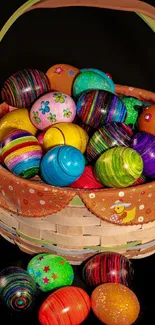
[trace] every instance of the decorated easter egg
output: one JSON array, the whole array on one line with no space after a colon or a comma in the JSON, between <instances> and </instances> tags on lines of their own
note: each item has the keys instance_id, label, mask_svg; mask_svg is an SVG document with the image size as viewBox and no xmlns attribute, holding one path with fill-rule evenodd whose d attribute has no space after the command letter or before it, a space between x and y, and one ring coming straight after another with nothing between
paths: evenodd
<instances>
[{"instance_id":1,"label":"decorated easter egg","mask_svg":"<svg viewBox=\"0 0 155 325\"><path fill-rule=\"evenodd\" d=\"M37 139L39 143L43 150L43 142L44 136L46 131L42 131L42 133L41 131L37 137Z\"/></svg>"},{"instance_id":2,"label":"decorated easter egg","mask_svg":"<svg viewBox=\"0 0 155 325\"><path fill-rule=\"evenodd\" d=\"M6 103L4 102L0 104L0 119L9 112L9 105Z\"/></svg>"},{"instance_id":3,"label":"decorated easter egg","mask_svg":"<svg viewBox=\"0 0 155 325\"><path fill-rule=\"evenodd\" d=\"M111 89L106 89L112 92L113 94L115 91L115 87L114 83L112 79L112 76L106 73L105 73L101 70L93 68L85 68L80 70L82 73L85 72L91 71L97 73L103 77L107 82L109 85Z\"/></svg>"},{"instance_id":4,"label":"decorated easter egg","mask_svg":"<svg viewBox=\"0 0 155 325\"><path fill-rule=\"evenodd\" d=\"M57 146L48 151L44 156L41 162L40 168L41 172L41 176L44 181L49 184L56 186L67 186L76 181L82 174L84 170L85 166L85 160L83 154L76 148L71 146L63 145L61 146Z\"/></svg>"},{"instance_id":5,"label":"decorated easter egg","mask_svg":"<svg viewBox=\"0 0 155 325\"><path fill-rule=\"evenodd\" d=\"M145 108L143 112L140 115L138 121L138 127L140 131L142 131L155 135L155 105L152 105L152 106Z\"/></svg>"},{"instance_id":6,"label":"decorated easter egg","mask_svg":"<svg viewBox=\"0 0 155 325\"><path fill-rule=\"evenodd\" d=\"M66 94L71 96L72 95L72 91L73 83L75 78L80 72L81 71L77 68L67 64L57 64L51 67L50 67L46 73L47 76L50 83L50 86L51 90L65 93Z\"/></svg>"},{"instance_id":7,"label":"decorated easter egg","mask_svg":"<svg viewBox=\"0 0 155 325\"><path fill-rule=\"evenodd\" d=\"M126 118L125 120L125 124L129 125L134 129L136 125L137 121L139 115L142 111L144 107L144 103L140 100L136 98L132 97L129 97L123 96L121 99L125 106L126 106L127 112Z\"/></svg>"},{"instance_id":8,"label":"decorated easter egg","mask_svg":"<svg viewBox=\"0 0 155 325\"><path fill-rule=\"evenodd\" d=\"M91 306L95 315L99 320L107 325L130 325L134 323L138 317L140 310L140 305L138 300L134 292L127 287L121 284L117 283L105 283L107 284L102 284L96 288L94 290L91 296Z\"/></svg>"},{"instance_id":9,"label":"decorated easter egg","mask_svg":"<svg viewBox=\"0 0 155 325\"><path fill-rule=\"evenodd\" d=\"M155 177L155 135L145 132L140 132L135 135L134 136L131 143L131 148L132 148L138 152L142 158L144 166L143 172L144 176L149 177L154 179Z\"/></svg>"},{"instance_id":10,"label":"decorated easter egg","mask_svg":"<svg viewBox=\"0 0 155 325\"><path fill-rule=\"evenodd\" d=\"M36 286L35 282L31 276L29 275L27 271L21 268L12 266L5 269L0 272L0 297L9 308L15 311L19 311L26 310L33 304L36 293Z\"/></svg>"},{"instance_id":11,"label":"decorated easter egg","mask_svg":"<svg viewBox=\"0 0 155 325\"><path fill-rule=\"evenodd\" d=\"M80 177L75 182L70 185L70 187L75 188L92 189L104 188L103 187L103 185L97 181L93 173L93 166L87 165L86 164L84 171Z\"/></svg>"},{"instance_id":12,"label":"decorated easter egg","mask_svg":"<svg viewBox=\"0 0 155 325\"><path fill-rule=\"evenodd\" d=\"M4 138L1 144L2 148L2 154L3 160L8 169L13 173L21 177L26 178L30 178L34 176L39 172L39 168L42 155L42 150L35 136L34 136L30 133L24 130L16 129L14 129Z\"/></svg>"},{"instance_id":13,"label":"decorated easter egg","mask_svg":"<svg viewBox=\"0 0 155 325\"><path fill-rule=\"evenodd\" d=\"M77 114L79 117L85 124L97 129L98 127L103 125L109 122L124 122L124 121L126 117L126 108L125 106L118 96L107 91L101 90L92 90L81 95L77 102Z\"/></svg>"},{"instance_id":14,"label":"decorated easter egg","mask_svg":"<svg viewBox=\"0 0 155 325\"><path fill-rule=\"evenodd\" d=\"M49 296L46 299L41 306L39 310L39 322L43 325L57 325L61 324L68 325L79 325L85 320L89 313L90 309L90 299L87 293L82 289L78 287L71 286L67 287L61 288L57 290Z\"/></svg>"},{"instance_id":15,"label":"decorated easter egg","mask_svg":"<svg viewBox=\"0 0 155 325\"><path fill-rule=\"evenodd\" d=\"M5 136L7 136L8 133L15 128L26 130L34 135L36 134L37 130L31 122L29 117L29 113L27 109L18 109L8 113L0 119L0 142L2 141Z\"/></svg>"},{"instance_id":16,"label":"decorated easter egg","mask_svg":"<svg viewBox=\"0 0 155 325\"><path fill-rule=\"evenodd\" d=\"M133 186L140 185L140 184L144 184L146 182L147 178L142 174L141 175L133 184Z\"/></svg>"},{"instance_id":17,"label":"decorated easter egg","mask_svg":"<svg viewBox=\"0 0 155 325\"><path fill-rule=\"evenodd\" d=\"M87 146L86 154L88 161L92 161L98 159L98 157L108 149L118 146L127 146L127 148L130 144L131 138L133 136L133 132L131 128L125 124L120 122L111 122L101 127L94 133L89 142Z\"/></svg>"},{"instance_id":18,"label":"decorated easter egg","mask_svg":"<svg viewBox=\"0 0 155 325\"><path fill-rule=\"evenodd\" d=\"M102 183L108 187L127 187L131 185L139 178L143 171L143 161L139 153L132 149L120 146L121 147L117 147L109 149L100 156L96 162L94 168L95 175L98 180Z\"/></svg>"},{"instance_id":19,"label":"decorated easter egg","mask_svg":"<svg viewBox=\"0 0 155 325\"><path fill-rule=\"evenodd\" d=\"M132 282L133 276L133 272L132 263L124 256L120 254L113 252L105 252L96 255L89 259L85 264L82 270L82 277L85 283L90 286L97 286L104 283L120 283L129 287Z\"/></svg>"},{"instance_id":20,"label":"decorated easter egg","mask_svg":"<svg viewBox=\"0 0 155 325\"><path fill-rule=\"evenodd\" d=\"M50 90L49 82L47 76L42 71L34 69L24 69L15 73L6 80L2 88L1 95L3 100L8 104L15 107L22 108L29 108L32 104L38 97L46 93Z\"/></svg>"},{"instance_id":21,"label":"decorated easter egg","mask_svg":"<svg viewBox=\"0 0 155 325\"><path fill-rule=\"evenodd\" d=\"M73 95L76 99L77 98L85 92L88 91L95 89L104 90L111 92L111 87L108 79L106 75L106 78L102 75L96 72L92 71L87 71L80 73L75 79L73 85Z\"/></svg>"},{"instance_id":22,"label":"decorated easter egg","mask_svg":"<svg viewBox=\"0 0 155 325\"><path fill-rule=\"evenodd\" d=\"M57 255L48 254L44 253L45 254L40 254L32 258L28 265L27 270L29 274L33 277L40 289L40 290L45 291L49 291L59 287L68 286L72 284L74 278L74 274L72 266L70 265L68 261L64 259L64 258Z\"/></svg>"},{"instance_id":23,"label":"decorated easter egg","mask_svg":"<svg viewBox=\"0 0 155 325\"><path fill-rule=\"evenodd\" d=\"M67 123L59 123L55 124L46 131L43 140L43 147L45 151L49 150L53 147L59 145L69 145L75 147L81 151L83 153L85 152L88 141L88 136L85 130L84 130L79 126L73 123L69 123L65 122Z\"/></svg>"},{"instance_id":24,"label":"decorated easter egg","mask_svg":"<svg viewBox=\"0 0 155 325\"><path fill-rule=\"evenodd\" d=\"M83 129L85 130L89 137L91 137L94 133L94 132L97 130L88 125L84 124L80 118L79 118L77 114L74 119L73 123L78 125Z\"/></svg>"},{"instance_id":25,"label":"decorated easter egg","mask_svg":"<svg viewBox=\"0 0 155 325\"><path fill-rule=\"evenodd\" d=\"M44 95L38 99L36 101L32 106L30 112L30 118L35 127L36 127L40 130L45 130L55 123L64 122L71 122L73 121L76 114L76 106L74 100L69 96L63 93L59 92L48 92L50 93Z\"/></svg>"}]
</instances>

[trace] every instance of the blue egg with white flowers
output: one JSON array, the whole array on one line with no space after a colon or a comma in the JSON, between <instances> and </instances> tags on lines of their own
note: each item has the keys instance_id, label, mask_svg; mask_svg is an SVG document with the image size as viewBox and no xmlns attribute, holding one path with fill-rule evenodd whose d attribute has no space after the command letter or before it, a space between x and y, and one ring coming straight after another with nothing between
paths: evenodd
<instances>
[{"instance_id":1,"label":"blue egg with white flowers","mask_svg":"<svg viewBox=\"0 0 155 325\"><path fill-rule=\"evenodd\" d=\"M76 148L72 146L66 145L60 145L53 148L46 153L42 159L40 167L41 175L41 179L48 184L55 186L59 186L61 187L68 186L77 180L82 174L84 170L85 166L85 159L83 154Z\"/></svg>"}]
</instances>

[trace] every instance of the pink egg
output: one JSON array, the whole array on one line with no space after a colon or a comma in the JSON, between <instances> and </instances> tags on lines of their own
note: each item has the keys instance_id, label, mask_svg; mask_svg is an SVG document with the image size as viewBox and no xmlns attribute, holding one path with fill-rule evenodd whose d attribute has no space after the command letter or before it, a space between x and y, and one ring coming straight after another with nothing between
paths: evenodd
<instances>
[{"instance_id":1,"label":"pink egg","mask_svg":"<svg viewBox=\"0 0 155 325\"><path fill-rule=\"evenodd\" d=\"M30 113L30 119L34 126L40 130L45 130L55 123L64 122L71 122L74 120L76 113L76 105L74 101L69 95L59 92L50 92L46 94L37 99L31 108Z\"/></svg>"}]
</instances>

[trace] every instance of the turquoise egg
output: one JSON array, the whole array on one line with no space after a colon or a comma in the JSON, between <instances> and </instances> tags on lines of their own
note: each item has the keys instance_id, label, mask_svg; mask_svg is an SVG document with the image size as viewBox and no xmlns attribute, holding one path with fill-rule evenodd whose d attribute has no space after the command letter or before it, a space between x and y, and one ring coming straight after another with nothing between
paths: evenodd
<instances>
[{"instance_id":1,"label":"turquoise egg","mask_svg":"<svg viewBox=\"0 0 155 325\"><path fill-rule=\"evenodd\" d=\"M96 72L92 71L86 71L81 73L76 77L76 78L73 85L73 95L76 99L77 98L82 94L87 91L96 89L97 90L106 90L110 92L112 91L111 86L109 82L108 77L106 78L102 75Z\"/></svg>"}]
</instances>

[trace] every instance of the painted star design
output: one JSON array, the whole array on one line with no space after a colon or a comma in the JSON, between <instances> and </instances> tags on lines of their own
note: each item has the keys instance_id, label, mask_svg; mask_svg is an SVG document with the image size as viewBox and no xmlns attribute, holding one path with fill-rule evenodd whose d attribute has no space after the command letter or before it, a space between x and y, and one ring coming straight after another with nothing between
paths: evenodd
<instances>
[{"instance_id":1,"label":"painted star design","mask_svg":"<svg viewBox=\"0 0 155 325\"><path fill-rule=\"evenodd\" d=\"M37 271L36 273L36 277L40 277L41 275L41 271Z\"/></svg>"},{"instance_id":2,"label":"painted star design","mask_svg":"<svg viewBox=\"0 0 155 325\"><path fill-rule=\"evenodd\" d=\"M47 284L48 284L49 280L50 279L46 277L44 278L43 279L44 283Z\"/></svg>"},{"instance_id":3,"label":"painted star design","mask_svg":"<svg viewBox=\"0 0 155 325\"><path fill-rule=\"evenodd\" d=\"M54 280L58 278L58 275L54 273L53 272L52 277Z\"/></svg>"},{"instance_id":4,"label":"painted star design","mask_svg":"<svg viewBox=\"0 0 155 325\"><path fill-rule=\"evenodd\" d=\"M45 266L44 269L45 272L48 272L50 270L49 266Z\"/></svg>"},{"instance_id":5,"label":"painted star design","mask_svg":"<svg viewBox=\"0 0 155 325\"><path fill-rule=\"evenodd\" d=\"M55 69L55 73L60 74L64 71L63 70L62 67L59 67Z\"/></svg>"},{"instance_id":6,"label":"painted star design","mask_svg":"<svg viewBox=\"0 0 155 325\"><path fill-rule=\"evenodd\" d=\"M39 259L40 261L45 258L42 256L40 256Z\"/></svg>"},{"instance_id":7,"label":"painted star design","mask_svg":"<svg viewBox=\"0 0 155 325\"><path fill-rule=\"evenodd\" d=\"M64 265L66 263L63 261L58 262L62 265Z\"/></svg>"},{"instance_id":8,"label":"painted star design","mask_svg":"<svg viewBox=\"0 0 155 325\"><path fill-rule=\"evenodd\" d=\"M70 76L74 76L75 74L75 73L71 68L69 71L68 69L68 73Z\"/></svg>"}]
</instances>

